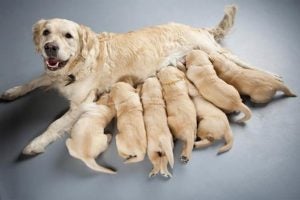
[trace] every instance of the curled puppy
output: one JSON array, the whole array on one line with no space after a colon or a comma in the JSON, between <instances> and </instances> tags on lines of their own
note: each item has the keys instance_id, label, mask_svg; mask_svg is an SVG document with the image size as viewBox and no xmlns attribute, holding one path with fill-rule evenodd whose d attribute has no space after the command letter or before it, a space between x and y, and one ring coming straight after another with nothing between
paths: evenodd
<instances>
[{"instance_id":1,"label":"curled puppy","mask_svg":"<svg viewBox=\"0 0 300 200\"><path fill-rule=\"evenodd\" d=\"M185 79L184 73L177 69L178 68L168 66L160 70L158 74L158 77L163 89L163 96L165 100L167 109L167 116L168 124L174 137L184 142L183 149L181 155L181 161L186 164L190 159L195 139L197 126L196 113L194 105L191 99L189 98L187 85Z\"/></svg>"},{"instance_id":2,"label":"curled puppy","mask_svg":"<svg viewBox=\"0 0 300 200\"><path fill-rule=\"evenodd\" d=\"M233 135L226 115L219 109L211 103L206 100L200 95L198 91L192 83L188 83L189 87L189 95L191 96L195 106L197 115L199 122L197 133L197 135L201 140L195 142L195 148L201 148L206 147L212 144L214 140L219 140L224 138L226 144L219 149L218 153L222 153L227 151L231 149L233 144Z\"/></svg>"},{"instance_id":3,"label":"curled puppy","mask_svg":"<svg viewBox=\"0 0 300 200\"><path fill-rule=\"evenodd\" d=\"M218 77L209 59L208 55L204 52L200 50L192 50L186 57L186 62L187 72L186 74L189 80L193 82L199 92L204 98L223 110L227 112L242 111L245 115L240 119L236 122L243 122L251 118L251 111L247 106L243 104L239 94L237 90L233 86L229 85Z\"/></svg>"},{"instance_id":4,"label":"curled puppy","mask_svg":"<svg viewBox=\"0 0 300 200\"><path fill-rule=\"evenodd\" d=\"M99 156L103 152L107 149L108 145L112 138L111 134L104 134L104 129L112 119L115 115L115 112L111 102L108 94L104 94L97 103L92 101L97 94L92 90L87 98L83 104L81 105L81 109L84 109L85 112L74 125L71 131L71 138L67 139L66 145L71 156L72 156L83 161L87 166L96 171L112 174L115 174L116 172L110 169L102 167L96 163L95 158Z\"/></svg>"},{"instance_id":5,"label":"curled puppy","mask_svg":"<svg viewBox=\"0 0 300 200\"><path fill-rule=\"evenodd\" d=\"M167 117L165 108L165 104L162 95L162 89L157 77L146 79L142 87L141 94L144 112L144 118L145 126L147 134L147 143L148 141L147 149L147 153L150 160L153 166L153 168L148 177L156 176L160 171L160 174L166 177L172 177L168 170L168 162L173 169L174 162L173 153L173 142L172 135L168 127Z\"/></svg>"},{"instance_id":6,"label":"curled puppy","mask_svg":"<svg viewBox=\"0 0 300 200\"><path fill-rule=\"evenodd\" d=\"M117 114L117 127L119 132L116 137L116 143L119 155L125 159L125 163L129 163L138 162L143 160L146 152L147 145L147 141L145 128L143 118L143 111L139 96L134 88L130 84L122 82L117 82L119 83L114 84L111 90L111 94L115 107Z\"/></svg>"},{"instance_id":7,"label":"curled puppy","mask_svg":"<svg viewBox=\"0 0 300 200\"><path fill-rule=\"evenodd\" d=\"M239 67L238 65L226 58L222 55L215 53L209 55L210 60L213 64L215 70L219 77L226 82L231 85L235 87L242 95L246 95L250 96L252 102L257 103L266 103L270 101L277 91L282 91L286 96L293 97L297 96L291 92L287 86L283 84L281 80L277 79L272 75L266 72L251 69L243 68Z\"/></svg>"}]
</instances>

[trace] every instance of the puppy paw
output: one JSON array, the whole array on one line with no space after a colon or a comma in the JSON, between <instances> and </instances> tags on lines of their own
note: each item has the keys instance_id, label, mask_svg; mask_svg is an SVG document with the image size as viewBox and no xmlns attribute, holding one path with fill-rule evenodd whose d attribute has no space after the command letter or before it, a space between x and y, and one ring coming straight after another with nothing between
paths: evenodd
<instances>
[{"instance_id":1,"label":"puppy paw","mask_svg":"<svg viewBox=\"0 0 300 200\"><path fill-rule=\"evenodd\" d=\"M161 175L165 178L171 178L173 176L168 172L161 172Z\"/></svg>"},{"instance_id":2,"label":"puppy paw","mask_svg":"<svg viewBox=\"0 0 300 200\"><path fill-rule=\"evenodd\" d=\"M158 173L158 171L153 169L149 174L149 178L155 177Z\"/></svg>"},{"instance_id":3,"label":"puppy paw","mask_svg":"<svg viewBox=\"0 0 300 200\"><path fill-rule=\"evenodd\" d=\"M42 145L40 145L33 141L34 142L32 142L24 148L23 152L22 153L26 155L34 155L42 153L46 150L45 149Z\"/></svg>"},{"instance_id":4,"label":"puppy paw","mask_svg":"<svg viewBox=\"0 0 300 200\"><path fill-rule=\"evenodd\" d=\"M187 164L189 162L189 158L186 156L182 156L181 155L180 160L183 164Z\"/></svg>"},{"instance_id":5,"label":"puppy paw","mask_svg":"<svg viewBox=\"0 0 300 200\"><path fill-rule=\"evenodd\" d=\"M4 92L0 97L1 100L8 101L12 101L19 97L19 94L22 89L21 86L17 86L12 88L11 88Z\"/></svg>"}]
</instances>

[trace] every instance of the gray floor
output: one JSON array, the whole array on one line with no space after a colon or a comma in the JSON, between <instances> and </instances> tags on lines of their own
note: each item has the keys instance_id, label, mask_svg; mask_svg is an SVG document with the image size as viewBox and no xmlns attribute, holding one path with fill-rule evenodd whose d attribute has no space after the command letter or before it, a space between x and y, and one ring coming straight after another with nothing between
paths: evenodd
<instances>
[{"instance_id":1,"label":"gray floor","mask_svg":"<svg viewBox=\"0 0 300 200\"><path fill-rule=\"evenodd\" d=\"M19 158L19 155L24 146L33 138L39 134L68 107L67 102L55 92L36 91L14 102L0 104L0 200L6 200L103 199L171 199L175 200L186 199L264 199L281 200L300 199L300 174L299 170L300 158L299 113L300 107L299 98L278 98L266 106L253 106L253 118L244 126L232 125L235 137L234 147L231 151L220 156L215 156L220 143L204 150L194 151L191 162L186 166L179 164L178 159L180 146L175 146L176 161L172 179L166 180L160 178L148 179L147 175L151 168L148 159L141 163L130 165L124 165L118 156L114 141L107 152L99 159L101 163L116 167L119 173L115 176L93 173L80 162L70 157L64 144L64 138L51 145L44 154L28 159ZM199 27L215 25L223 15L223 7L232 1L202 1L198 0L136 1L130 0L124 1L96 0L82 1L78 0L68 1L44 1L36 0L26 1L0 0L0 91L25 82L42 73L41 58L35 54L31 38L31 25L39 19L57 17L70 19L89 26L98 31L124 32L146 26L175 21ZM299 74L300 52L299 40L300 30L300 1L258 1L235 1L240 7L234 29L223 44L241 57L255 65L282 75L285 81L296 93L300 94Z\"/></svg>"}]
</instances>

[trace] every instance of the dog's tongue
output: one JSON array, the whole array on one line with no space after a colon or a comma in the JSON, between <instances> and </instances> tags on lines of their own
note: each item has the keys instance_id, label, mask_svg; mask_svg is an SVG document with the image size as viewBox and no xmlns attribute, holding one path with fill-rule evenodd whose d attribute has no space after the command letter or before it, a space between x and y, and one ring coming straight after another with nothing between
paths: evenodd
<instances>
[{"instance_id":1,"label":"dog's tongue","mask_svg":"<svg viewBox=\"0 0 300 200\"><path fill-rule=\"evenodd\" d=\"M55 58L49 58L47 61L49 65L54 66L59 62L59 60Z\"/></svg>"}]
</instances>

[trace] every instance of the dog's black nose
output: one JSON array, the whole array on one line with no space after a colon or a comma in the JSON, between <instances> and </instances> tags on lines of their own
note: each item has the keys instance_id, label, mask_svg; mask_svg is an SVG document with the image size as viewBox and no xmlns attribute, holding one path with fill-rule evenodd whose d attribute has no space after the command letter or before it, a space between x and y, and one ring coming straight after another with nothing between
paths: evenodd
<instances>
[{"instance_id":1,"label":"dog's black nose","mask_svg":"<svg viewBox=\"0 0 300 200\"><path fill-rule=\"evenodd\" d=\"M54 44L56 43L50 42L48 44L47 42L44 46L45 51L47 55L47 56L52 57L57 57L57 54L59 49L58 45Z\"/></svg>"}]
</instances>

